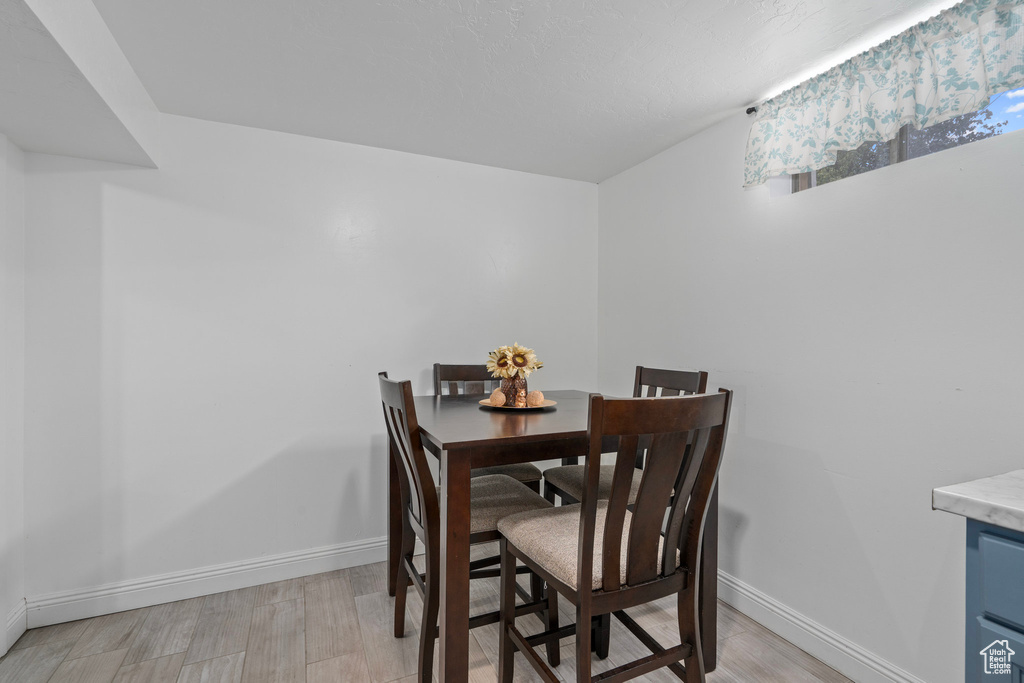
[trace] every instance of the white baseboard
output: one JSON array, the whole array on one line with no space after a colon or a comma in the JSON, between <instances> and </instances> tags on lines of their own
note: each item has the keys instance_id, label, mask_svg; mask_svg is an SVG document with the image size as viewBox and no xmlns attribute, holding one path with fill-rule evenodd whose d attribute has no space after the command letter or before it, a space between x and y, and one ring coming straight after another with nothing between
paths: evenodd
<instances>
[{"instance_id":1,"label":"white baseboard","mask_svg":"<svg viewBox=\"0 0 1024 683\"><path fill-rule=\"evenodd\" d=\"M386 557L386 537L370 539L219 565L112 583L96 587L29 597L23 610L27 607L27 627L34 628L211 594L251 586L381 561Z\"/></svg>"},{"instance_id":2,"label":"white baseboard","mask_svg":"<svg viewBox=\"0 0 1024 683\"><path fill-rule=\"evenodd\" d=\"M858 683L926 683L923 680L887 661L841 635L823 626L738 579L719 570L719 598L767 628Z\"/></svg>"},{"instance_id":3,"label":"white baseboard","mask_svg":"<svg viewBox=\"0 0 1024 683\"><path fill-rule=\"evenodd\" d=\"M3 656L17 641L27 629L27 619L26 604L23 598L11 609L6 618L4 638L0 645L0 656Z\"/></svg>"}]
</instances>

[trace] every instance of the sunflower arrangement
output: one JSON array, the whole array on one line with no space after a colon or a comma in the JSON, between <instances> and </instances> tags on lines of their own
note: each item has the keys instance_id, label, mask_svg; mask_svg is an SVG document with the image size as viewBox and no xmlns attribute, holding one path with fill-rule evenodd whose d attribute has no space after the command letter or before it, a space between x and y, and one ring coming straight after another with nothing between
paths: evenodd
<instances>
[{"instance_id":1,"label":"sunflower arrangement","mask_svg":"<svg viewBox=\"0 0 1024 683\"><path fill-rule=\"evenodd\" d=\"M501 346L494 351L490 352L486 366L488 371L496 378L510 379L516 377L528 378L535 371L543 367L543 363L538 360L534 350L515 343L511 346Z\"/></svg>"},{"instance_id":2,"label":"sunflower arrangement","mask_svg":"<svg viewBox=\"0 0 1024 683\"><path fill-rule=\"evenodd\" d=\"M486 366L493 378L501 378L501 386L492 393L489 400L491 405L521 408L543 405L544 399L543 394L538 391L527 394L527 377L542 367L543 363L538 360L533 349L527 348L516 343L511 346L502 346L489 353Z\"/></svg>"}]
</instances>

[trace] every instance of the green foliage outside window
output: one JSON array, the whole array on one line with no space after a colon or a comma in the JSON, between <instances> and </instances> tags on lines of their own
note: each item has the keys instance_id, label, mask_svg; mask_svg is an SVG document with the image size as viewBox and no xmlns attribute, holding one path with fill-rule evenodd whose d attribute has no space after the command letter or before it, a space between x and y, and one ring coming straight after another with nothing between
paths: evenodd
<instances>
[{"instance_id":1,"label":"green foliage outside window","mask_svg":"<svg viewBox=\"0 0 1024 683\"><path fill-rule=\"evenodd\" d=\"M1024 106L1012 103L1024 101L1024 91L1018 90L996 96L988 107L918 130L909 125L901 127L897 140L864 142L858 149L838 151L835 165L818 170L815 174L813 183L803 177L811 174L800 174L793 185L794 191L798 191L897 163L999 135L1021 127L1017 120L1010 126L1010 117L1018 111L1024 111ZM994 111L999 104L1000 116L996 116ZM1010 98L1008 102L999 102L1004 96Z\"/></svg>"}]
</instances>

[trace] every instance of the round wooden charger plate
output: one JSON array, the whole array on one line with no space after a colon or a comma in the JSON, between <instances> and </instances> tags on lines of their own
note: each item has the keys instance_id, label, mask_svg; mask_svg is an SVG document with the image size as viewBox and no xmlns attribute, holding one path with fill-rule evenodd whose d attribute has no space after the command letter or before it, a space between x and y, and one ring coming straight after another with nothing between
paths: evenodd
<instances>
[{"instance_id":1,"label":"round wooden charger plate","mask_svg":"<svg viewBox=\"0 0 1024 683\"><path fill-rule=\"evenodd\" d=\"M495 410L524 411L534 411L553 406L557 404L555 400L545 399L540 406L530 406L523 408L517 408L513 406L494 406L489 403L489 399L483 399L478 402L483 407Z\"/></svg>"}]
</instances>

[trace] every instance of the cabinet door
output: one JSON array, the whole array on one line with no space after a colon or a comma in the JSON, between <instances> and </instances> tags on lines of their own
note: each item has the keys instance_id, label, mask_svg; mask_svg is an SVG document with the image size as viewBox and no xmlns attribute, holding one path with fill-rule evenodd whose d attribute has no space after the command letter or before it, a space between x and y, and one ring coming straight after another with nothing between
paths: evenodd
<instances>
[{"instance_id":1,"label":"cabinet door","mask_svg":"<svg viewBox=\"0 0 1024 683\"><path fill-rule=\"evenodd\" d=\"M968 518L967 525L966 564L965 679L966 683L1024 683L1024 533L997 527ZM1009 673L985 674L986 657L981 651L1004 640L1007 654L1003 655L1001 670L1005 669L1005 661L1009 658Z\"/></svg>"},{"instance_id":2,"label":"cabinet door","mask_svg":"<svg viewBox=\"0 0 1024 683\"><path fill-rule=\"evenodd\" d=\"M1001 655L1001 650L1009 649L1009 673L994 673L986 670L986 655L980 651L976 652L973 666L969 661L966 679L970 681L985 681L989 683L1024 683L1024 638L1024 634L979 616L979 634L986 649L991 643L994 647L993 651ZM996 668L1002 666L993 662L991 667Z\"/></svg>"},{"instance_id":3,"label":"cabinet door","mask_svg":"<svg viewBox=\"0 0 1024 683\"><path fill-rule=\"evenodd\" d=\"M980 558L981 577L981 608L984 613L1024 632L1024 549L1024 545L1014 540L988 533L982 532L979 536L978 546ZM1024 652L1019 655L1024 659Z\"/></svg>"}]
</instances>

